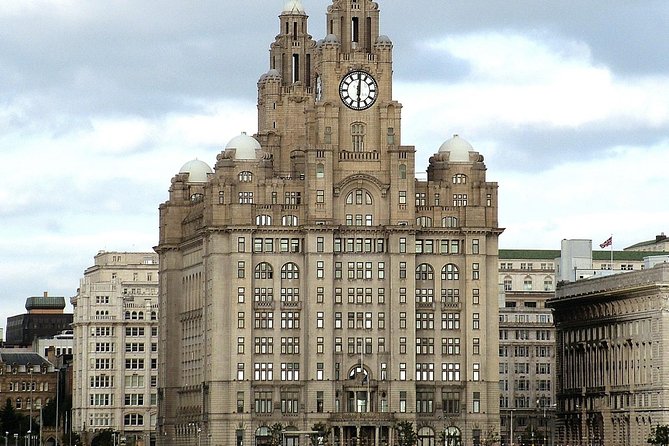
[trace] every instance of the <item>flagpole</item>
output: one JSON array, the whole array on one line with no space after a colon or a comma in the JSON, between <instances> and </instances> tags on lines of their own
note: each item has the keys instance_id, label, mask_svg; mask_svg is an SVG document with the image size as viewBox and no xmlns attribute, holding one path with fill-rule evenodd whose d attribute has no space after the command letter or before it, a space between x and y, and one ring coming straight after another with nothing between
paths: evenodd
<instances>
[{"instance_id":1,"label":"flagpole","mask_svg":"<svg viewBox=\"0 0 669 446\"><path fill-rule=\"evenodd\" d=\"M611 266L612 272L614 269L614 255L613 246L613 242L612 233L611 236L611 245L610 243L611 251Z\"/></svg>"}]
</instances>

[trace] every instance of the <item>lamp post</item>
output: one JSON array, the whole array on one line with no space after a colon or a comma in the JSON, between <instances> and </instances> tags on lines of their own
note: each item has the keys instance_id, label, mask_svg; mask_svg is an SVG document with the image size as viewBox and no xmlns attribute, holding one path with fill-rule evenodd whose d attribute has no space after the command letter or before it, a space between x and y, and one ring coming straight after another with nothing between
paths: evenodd
<instances>
[{"instance_id":1,"label":"lamp post","mask_svg":"<svg viewBox=\"0 0 669 446\"><path fill-rule=\"evenodd\" d=\"M8 446L8 436L9 432L7 430L5 433L5 446Z\"/></svg>"},{"instance_id":2,"label":"lamp post","mask_svg":"<svg viewBox=\"0 0 669 446\"><path fill-rule=\"evenodd\" d=\"M29 364L30 382L30 396L29 417L30 415L29 424L29 429L28 433L31 434L32 430L32 410L34 402L33 397L33 366ZM32 436L30 435L29 434L30 446L32 446Z\"/></svg>"}]
</instances>

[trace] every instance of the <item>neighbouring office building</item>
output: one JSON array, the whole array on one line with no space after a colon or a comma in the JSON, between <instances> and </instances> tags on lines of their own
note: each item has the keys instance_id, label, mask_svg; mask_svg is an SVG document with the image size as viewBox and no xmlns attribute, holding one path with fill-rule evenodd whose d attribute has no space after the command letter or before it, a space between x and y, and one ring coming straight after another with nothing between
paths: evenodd
<instances>
[{"instance_id":1,"label":"neighbouring office building","mask_svg":"<svg viewBox=\"0 0 669 446\"><path fill-rule=\"evenodd\" d=\"M592 279L581 280L559 287L554 298L547 302L554 311L557 334L557 444L571 444L630 446L645 444L653 426L669 424L669 369L666 359L669 354L669 308L666 303L669 287L669 263L653 263L650 258L643 270Z\"/></svg>"},{"instance_id":2,"label":"neighbouring office building","mask_svg":"<svg viewBox=\"0 0 669 446\"><path fill-rule=\"evenodd\" d=\"M65 330L70 330L73 316L74 315L64 312L65 306L65 298L57 296L50 296L45 291L42 296L27 297L25 307L28 313L12 316L7 319L6 345L18 347L30 347L36 339L53 336Z\"/></svg>"},{"instance_id":3,"label":"neighbouring office building","mask_svg":"<svg viewBox=\"0 0 669 446\"><path fill-rule=\"evenodd\" d=\"M141 446L155 443L155 429L157 409L158 313L158 257L155 253L113 252L100 251L95 257L95 263L85 271L76 295L70 299L74 309L74 340L72 384L72 430L81 434L83 441L89 444L100 431L111 430L128 445Z\"/></svg>"}]
</instances>

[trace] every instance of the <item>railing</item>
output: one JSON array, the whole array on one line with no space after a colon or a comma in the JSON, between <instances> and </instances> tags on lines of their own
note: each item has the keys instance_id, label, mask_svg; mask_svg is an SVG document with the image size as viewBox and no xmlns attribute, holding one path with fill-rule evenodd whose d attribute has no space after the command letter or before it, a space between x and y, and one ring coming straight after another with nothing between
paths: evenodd
<instances>
[{"instance_id":1,"label":"railing","mask_svg":"<svg viewBox=\"0 0 669 446\"><path fill-rule=\"evenodd\" d=\"M371 152L355 152L343 151L339 153L339 161L378 161L380 158L380 153L375 151Z\"/></svg>"}]
</instances>

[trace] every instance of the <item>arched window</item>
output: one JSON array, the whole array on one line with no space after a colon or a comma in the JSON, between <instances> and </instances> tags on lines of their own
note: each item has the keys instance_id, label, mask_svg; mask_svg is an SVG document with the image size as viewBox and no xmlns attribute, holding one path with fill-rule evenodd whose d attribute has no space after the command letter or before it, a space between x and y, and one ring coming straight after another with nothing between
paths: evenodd
<instances>
[{"instance_id":1,"label":"arched window","mask_svg":"<svg viewBox=\"0 0 669 446\"><path fill-rule=\"evenodd\" d=\"M546 276L544 280L544 291L552 291L553 289L553 281L551 277L550 276Z\"/></svg>"},{"instance_id":2,"label":"arched window","mask_svg":"<svg viewBox=\"0 0 669 446\"><path fill-rule=\"evenodd\" d=\"M325 174L324 173L324 165L322 164L318 164L316 168L316 178L324 178Z\"/></svg>"},{"instance_id":3,"label":"arched window","mask_svg":"<svg viewBox=\"0 0 669 446\"><path fill-rule=\"evenodd\" d=\"M256 225L261 226L268 226L272 225L272 217L269 215L260 215L256 216Z\"/></svg>"},{"instance_id":4,"label":"arched window","mask_svg":"<svg viewBox=\"0 0 669 446\"><path fill-rule=\"evenodd\" d=\"M441 276L442 280L459 280L459 272L458 267L454 264L446 264L442 269Z\"/></svg>"},{"instance_id":5,"label":"arched window","mask_svg":"<svg viewBox=\"0 0 669 446\"><path fill-rule=\"evenodd\" d=\"M399 178L402 179L406 179L407 173L407 166L404 164L400 164L399 167Z\"/></svg>"},{"instance_id":6,"label":"arched window","mask_svg":"<svg viewBox=\"0 0 669 446\"><path fill-rule=\"evenodd\" d=\"M253 176L252 172L246 171L242 171L244 172L240 172L238 178L239 178L239 182L252 182L253 180Z\"/></svg>"},{"instance_id":7,"label":"arched window","mask_svg":"<svg viewBox=\"0 0 669 446\"><path fill-rule=\"evenodd\" d=\"M449 216L450 217L446 217L442 218L442 227L449 228L453 228L458 227L458 218Z\"/></svg>"},{"instance_id":8,"label":"arched window","mask_svg":"<svg viewBox=\"0 0 669 446\"><path fill-rule=\"evenodd\" d=\"M461 446L461 433L460 429L454 426L450 426L445 429L444 433L445 441L445 446ZM456 405L459 413L460 404L459 405L459 398Z\"/></svg>"},{"instance_id":9,"label":"arched window","mask_svg":"<svg viewBox=\"0 0 669 446\"><path fill-rule=\"evenodd\" d=\"M463 174L457 174L453 176L452 179L453 184L466 184L467 182L467 176Z\"/></svg>"},{"instance_id":10,"label":"arched window","mask_svg":"<svg viewBox=\"0 0 669 446\"><path fill-rule=\"evenodd\" d=\"M255 279L273 279L273 267L268 263L264 262L258 264L255 268L254 275Z\"/></svg>"},{"instance_id":11,"label":"arched window","mask_svg":"<svg viewBox=\"0 0 669 446\"><path fill-rule=\"evenodd\" d=\"M299 270L298 266L294 263L287 263L282 266L281 271L281 279L286 279L290 280L295 279L299 279Z\"/></svg>"},{"instance_id":12,"label":"arched window","mask_svg":"<svg viewBox=\"0 0 669 446\"><path fill-rule=\"evenodd\" d=\"M152 321L158 320L157 319L157 312L153 311L152 311L150 316Z\"/></svg>"},{"instance_id":13,"label":"arched window","mask_svg":"<svg viewBox=\"0 0 669 446\"><path fill-rule=\"evenodd\" d=\"M282 226L298 226L299 222L299 220L297 216L291 215L287 215L289 216L283 216L282 219Z\"/></svg>"},{"instance_id":14,"label":"arched window","mask_svg":"<svg viewBox=\"0 0 669 446\"><path fill-rule=\"evenodd\" d=\"M351 125L352 145L353 151L360 152L364 150L365 124L360 122L356 122Z\"/></svg>"},{"instance_id":15,"label":"arched window","mask_svg":"<svg viewBox=\"0 0 669 446\"><path fill-rule=\"evenodd\" d=\"M431 265L425 263L420 265L416 268L415 275L415 280L434 280L434 271Z\"/></svg>"},{"instance_id":16,"label":"arched window","mask_svg":"<svg viewBox=\"0 0 669 446\"><path fill-rule=\"evenodd\" d=\"M371 194L367 190L363 189L357 189L350 192L347 196L346 200L346 204L365 205L373 205L373 200Z\"/></svg>"},{"instance_id":17,"label":"arched window","mask_svg":"<svg viewBox=\"0 0 669 446\"><path fill-rule=\"evenodd\" d=\"M435 446L435 436L434 432L430 427L424 426L418 430L417 435L417 446ZM428 410L421 410L423 409L427 409L426 407L417 407L418 412L419 408L421 412L428 412ZM418 406L419 402L417 400L417 406Z\"/></svg>"},{"instance_id":18,"label":"arched window","mask_svg":"<svg viewBox=\"0 0 669 446\"><path fill-rule=\"evenodd\" d=\"M416 225L422 227L432 227L432 217L422 216L416 219Z\"/></svg>"},{"instance_id":19,"label":"arched window","mask_svg":"<svg viewBox=\"0 0 669 446\"><path fill-rule=\"evenodd\" d=\"M144 320L144 312L140 311L139 313L138 311L138 320Z\"/></svg>"},{"instance_id":20,"label":"arched window","mask_svg":"<svg viewBox=\"0 0 669 446\"><path fill-rule=\"evenodd\" d=\"M255 444L259 446L267 446L273 444L273 439L270 431L267 426L262 426L255 430ZM267 404L271 405L271 400L267 401L268 402L263 401L263 404ZM271 409L270 409L268 413L271 413Z\"/></svg>"},{"instance_id":21,"label":"arched window","mask_svg":"<svg viewBox=\"0 0 669 446\"><path fill-rule=\"evenodd\" d=\"M533 288L533 282L531 277L529 276L525 276L523 283L523 290L526 291L531 291Z\"/></svg>"},{"instance_id":22,"label":"arched window","mask_svg":"<svg viewBox=\"0 0 669 446\"><path fill-rule=\"evenodd\" d=\"M124 314L124 319L126 320L130 320L131 318L131 313L128 311L127 310Z\"/></svg>"},{"instance_id":23,"label":"arched window","mask_svg":"<svg viewBox=\"0 0 669 446\"><path fill-rule=\"evenodd\" d=\"M20 398L16 398L15 408L17 409L21 409L22 407L22 399Z\"/></svg>"}]
</instances>

